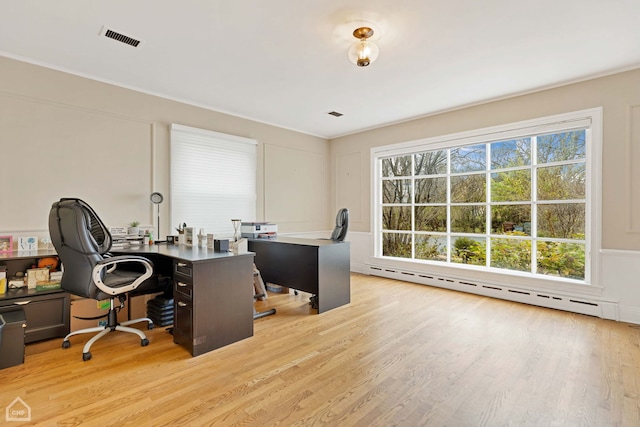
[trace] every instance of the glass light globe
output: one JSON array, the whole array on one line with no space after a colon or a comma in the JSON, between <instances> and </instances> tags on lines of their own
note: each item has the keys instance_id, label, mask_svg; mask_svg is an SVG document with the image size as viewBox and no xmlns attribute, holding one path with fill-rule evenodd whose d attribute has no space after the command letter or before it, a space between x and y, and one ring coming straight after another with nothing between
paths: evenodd
<instances>
[{"instance_id":1,"label":"glass light globe","mask_svg":"<svg viewBox=\"0 0 640 427\"><path fill-rule=\"evenodd\" d=\"M372 63L377 59L379 52L377 45L365 39L361 39L354 43L349 50L348 55L351 62L361 67L365 67Z\"/></svg>"}]
</instances>

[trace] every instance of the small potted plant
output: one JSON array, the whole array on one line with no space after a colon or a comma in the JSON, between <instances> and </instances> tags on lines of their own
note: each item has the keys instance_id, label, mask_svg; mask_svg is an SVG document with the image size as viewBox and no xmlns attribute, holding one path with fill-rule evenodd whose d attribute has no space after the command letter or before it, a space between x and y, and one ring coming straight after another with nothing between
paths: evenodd
<instances>
[{"instance_id":1,"label":"small potted plant","mask_svg":"<svg viewBox=\"0 0 640 427\"><path fill-rule=\"evenodd\" d=\"M139 228L140 222L138 221L132 221L128 226L128 234L137 236L139 233Z\"/></svg>"}]
</instances>

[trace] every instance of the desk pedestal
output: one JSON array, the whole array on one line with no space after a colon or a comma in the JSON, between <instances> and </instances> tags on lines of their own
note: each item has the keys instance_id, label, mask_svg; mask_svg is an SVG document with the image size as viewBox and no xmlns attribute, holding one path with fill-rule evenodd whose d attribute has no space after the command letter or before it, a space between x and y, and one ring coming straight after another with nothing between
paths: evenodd
<instances>
[{"instance_id":1,"label":"desk pedestal","mask_svg":"<svg viewBox=\"0 0 640 427\"><path fill-rule=\"evenodd\" d=\"M329 240L294 238L280 238L273 240L263 240L257 239L249 241L249 250L255 253L255 263L264 281L299 290L317 295L318 313L326 311L350 303L350 246L348 242L334 242Z\"/></svg>"},{"instance_id":2,"label":"desk pedestal","mask_svg":"<svg viewBox=\"0 0 640 427\"><path fill-rule=\"evenodd\" d=\"M174 327L173 331L174 342L186 348L193 357L249 337L253 336L253 293L251 285L253 279L252 264L252 256L225 258L207 262L191 262L180 260L174 260Z\"/></svg>"}]
</instances>

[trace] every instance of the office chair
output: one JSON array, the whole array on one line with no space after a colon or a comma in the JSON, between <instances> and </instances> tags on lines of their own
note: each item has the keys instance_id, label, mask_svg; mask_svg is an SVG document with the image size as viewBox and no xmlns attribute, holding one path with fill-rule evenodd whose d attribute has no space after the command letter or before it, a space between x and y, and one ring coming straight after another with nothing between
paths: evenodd
<instances>
[{"instance_id":1,"label":"office chair","mask_svg":"<svg viewBox=\"0 0 640 427\"><path fill-rule=\"evenodd\" d=\"M144 257L133 255L112 256L108 253L112 242L110 233L91 207L82 200L73 198L64 198L52 204L49 216L49 231L52 242L64 267L61 288L74 295L97 300L110 299L110 304L106 325L88 328L72 332L64 338L62 348L70 348L69 338L74 335L98 332L83 347L83 360L88 361L92 356L90 350L92 344L108 333L116 330L135 334L140 337L142 346L148 345L149 341L142 331L127 326L135 323L146 321L149 329L153 329L153 323L148 317L117 323L117 312L124 306L125 294L138 288L153 272L153 264ZM143 272L117 269L124 266L135 267ZM119 301L117 307L115 301L116 297Z\"/></svg>"},{"instance_id":2,"label":"office chair","mask_svg":"<svg viewBox=\"0 0 640 427\"><path fill-rule=\"evenodd\" d=\"M334 229L331 235L330 239L334 241L344 241L347 234L349 222L349 212L347 208L343 208L338 211L336 217L336 224Z\"/></svg>"}]
</instances>

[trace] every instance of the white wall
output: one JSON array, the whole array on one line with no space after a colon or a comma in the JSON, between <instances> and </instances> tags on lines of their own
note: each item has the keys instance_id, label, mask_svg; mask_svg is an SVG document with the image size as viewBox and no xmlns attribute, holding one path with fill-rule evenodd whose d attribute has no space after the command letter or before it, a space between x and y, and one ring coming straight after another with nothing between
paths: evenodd
<instances>
[{"instance_id":1,"label":"white wall","mask_svg":"<svg viewBox=\"0 0 640 427\"><path fill-rule=\"evenodd\" d=\"M136 219L145 227L156 229L156 210L149 200L151 192L158 191L166 195L160 212L161 236L172 233L178 222L169 220L169 143L171 122L258 140L257 196L256 218L242 218L247 221L275 221L283 232L327 229L332 225L334 213L330 212L329 178L329 144L327 140L227 115L9 59L0 57L0 185L3 195L0 205L0 235L44 237L48 235L47 222L50 205L61 197L79 197L90 203L108 226L124 226Z\"/></svg>"}]
</instances>

